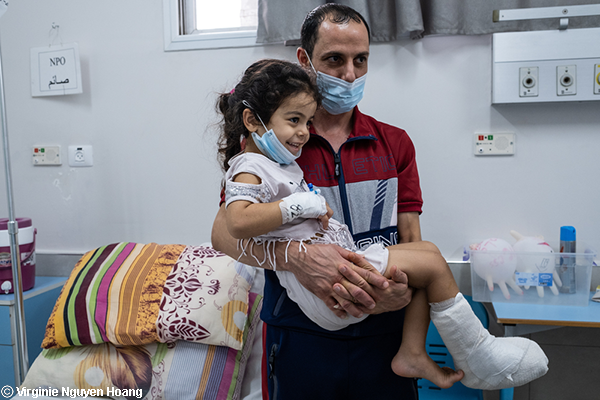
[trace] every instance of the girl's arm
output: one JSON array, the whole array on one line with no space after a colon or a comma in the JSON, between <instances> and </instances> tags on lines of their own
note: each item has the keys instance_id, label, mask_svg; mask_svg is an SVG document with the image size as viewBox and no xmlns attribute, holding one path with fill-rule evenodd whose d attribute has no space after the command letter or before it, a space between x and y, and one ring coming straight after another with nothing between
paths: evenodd
<instances>
[{"instance_id":1,"label":"girl's arm","mask_svg":"<svg viewBox=\"0 0 600 400\"><path fill-rule=\"evenodd\" d=\"M281 200L269 203L253 203L249 201L240 200L230 203L226 209L226 221L228 230L233 237L237 239L245 239L265 234L274 230L282 225L282 214L279 205ZM239 173L233 180L240 183L254 184L258 185L262 182L257 176L247 173Z\"/></svg>"},{"instance_id":2,"label":"girl's arm","mask_svg":"<svg viewBox=\"0 0 600 400\"><path fill-rule=\"evenodd\" d=\"M333 212L326 203L324 198L314 192L301 192L291 194L281 200L269 203L254 203L250 201L242 200L233 201L226 208L226 222L228 230L235 239L244 239L262 235L272 231L284 224L298 218L316 218L320 220L324 228L328 228L328 221ZM233 178L233 182L255 185L261 184L260 178L250 173L240 173Z\"/></svg>"}]
</instances>

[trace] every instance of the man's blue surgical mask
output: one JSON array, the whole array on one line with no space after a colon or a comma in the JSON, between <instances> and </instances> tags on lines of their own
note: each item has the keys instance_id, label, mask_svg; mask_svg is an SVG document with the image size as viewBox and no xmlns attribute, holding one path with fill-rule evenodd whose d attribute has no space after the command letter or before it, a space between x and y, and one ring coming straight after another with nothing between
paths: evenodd
<instances>
[{"instance_id":1,"label":"man's blue surgical mask","mask_svg":"<svg viewBox=\"0 0 600 400\"><path fill-rule=\"evenodd\" d=\"M315 70L315 69L307 53L307 57L312 68L317 75L317 84L323 97L322 104L326 111L333 115L337 115L351 111L360 101L363 97L364 87L366 80L366 74L361 77L356 79L352 82L348 82L344 80Z\"/></svg>"},{"instance_id":2,"label":"man's blue surgical mask","mask_svg":"<svg viewBox=\"0 0 600 400\"><path fill-rule=\"evenodd\" d=\"M261 137L257 132L252 132L252 137L256 145L263 155L276 162L282 165L287 165L296 159L301 155L301 148L296 155L292 154L279 140L272 129L267 130L267 128L258 114L254 114L256 115L266 131ZM244 105L252 110L252 108L246 100L242 100Z\"/></svg>"}]
</instances>

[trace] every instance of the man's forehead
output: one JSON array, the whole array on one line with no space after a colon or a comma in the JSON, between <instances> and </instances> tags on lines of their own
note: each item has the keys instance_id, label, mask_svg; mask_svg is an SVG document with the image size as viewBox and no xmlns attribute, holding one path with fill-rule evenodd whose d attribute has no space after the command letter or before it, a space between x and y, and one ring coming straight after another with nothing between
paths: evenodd
<instances>
[{"instance_id":1,"label":"man's forehead","mask_svg":"<svg viewBox=\"0 0 600 400\"><path fill-rule=\"evenodd\" d=\"M329 35L338 33L344 33L350 31L357 31L364 35L364 39L368 40L368 33L366 27L362 22L358 22L352 19L351 19L346 22L339 23L334 21L331 17L326 17L321 23L318 28L318 35L317 42L322 35Z\"/></svg>"},{"instance_id":2,"label":"man's forehead","mask_svg":"<svg viewBox=\"0 0 600 400\"><path fill-rule=\"evenodd\" d=\"M319 25L317 39L315 43L315 49L322 45L327 48L320 49L325 52L334 54L341 53L347 50L347 45L352 44L363 48L356 48L357 53L368 53L369 47L369 41L367 29L363 23L352 20L346 23L336 23L327 18ZM335 48L339 45L339 49Z\"/></svg>"}]
</instances>

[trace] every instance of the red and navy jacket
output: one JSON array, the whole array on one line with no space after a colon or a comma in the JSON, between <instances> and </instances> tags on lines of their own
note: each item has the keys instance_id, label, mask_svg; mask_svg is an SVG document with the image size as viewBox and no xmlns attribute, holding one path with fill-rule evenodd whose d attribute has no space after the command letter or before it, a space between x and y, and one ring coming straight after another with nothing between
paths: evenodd
<instances>
[{"instance_id":1,"label":"red and navy jacket","mask_svg":"<svg viewBox=\"0 0 600 400\"><path fill-rule=\"evenodd\" d=\"M297 161L304 173L305 180L319 188L333 210L335 219L348 225L358 247L363 248L371 244L380 242L386 246L398 243L397 232L397 212L421 212L423 203L421 193L413 143L404 130L379 122L373 118L365 115L355 108L354 113L354 128L348 139L336 153L325 139L313 132L309 141L303 148L301 157Z\"/></svg>"},{"instance_id":2,"label":"red and navy jacket","mask_svg":"<svg viewBox=\"0 0 600 400\"><path fill-rule=\"evenodd\" d=\"M398 243L397 212L422 212L422 201L414 145L404 130L380 122L354 108L354 128L346 142L335 152L328 141L312 131L310 140L303 146L302 154L296 161L304 172L305 180L319 188L334 212L333 218L348 225L358 247L362 248L374 243L381 243L386 246ZM307 318L295 303L288 298L274 272L266 270L265 296L261 318L268 324L295 329L312 331L335 336L366 336L402 330L402 311L371 316L362 322L334 332L323 330Z\"/></svg>"}]
</instances>

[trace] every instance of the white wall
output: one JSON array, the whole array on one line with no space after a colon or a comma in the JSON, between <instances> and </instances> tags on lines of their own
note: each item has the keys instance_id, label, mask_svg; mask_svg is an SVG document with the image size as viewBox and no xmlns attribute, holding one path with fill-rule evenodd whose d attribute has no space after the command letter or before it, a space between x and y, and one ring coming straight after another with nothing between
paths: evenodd
<instances>
[{"instance_id":1,"label":"white wall","mask_svg":"<svg viewBox=\"0 0 600 400\"><path fill-rule=\"evenodd\" d=\"M216 161L214 104L217 92L231 89L242 72L254 60L265 57L294 59L295 49L280 46L164 53L162 0L99 2L75 0L13 1L0 21L0 30L16 210L18 216L31 217L38 230L38 252L81 252L116 241L198 244L210 240L210 228L218 206L221 172ZM540 234L556 242L561 225L575 225L580 239L600 248L599 174L600 103L491 106L491 36L440 37L373 45L367 88L361 109L383 121L407 129L416 146L425 206L421 219L424 238L437 243L447 257L467 242L494 236L510 239L508 232L513 228L524 234ZM85 93L78 95L31 98L30 91L29 50L52 42L49 33L52 23L59 24L62 43L79 42ZM517 152L513 157L477 158L471 153L474 132L516 132ZM30 159L33 145L61 145L64 165L57 167L33 167ZM91 144L94 148L93 168L70 168L65 157L68 145ZM0 215L8 214L4 189L0 201Z\"/></svg>"}]
</instances>

